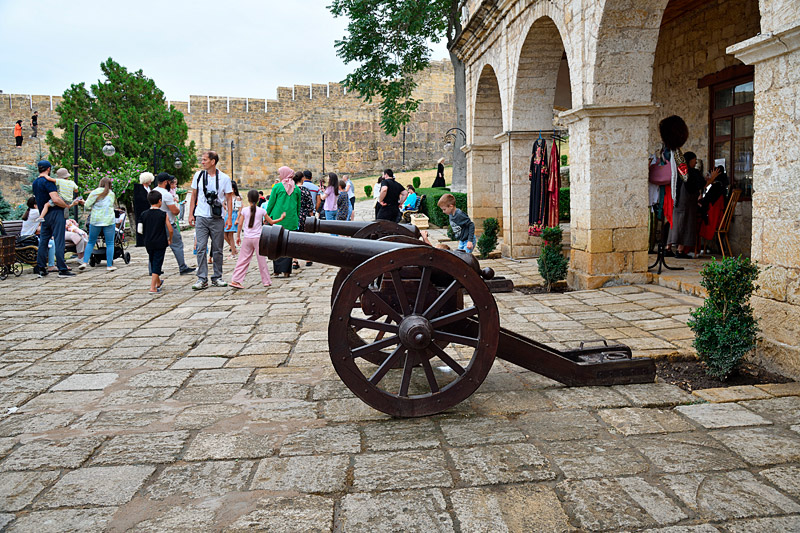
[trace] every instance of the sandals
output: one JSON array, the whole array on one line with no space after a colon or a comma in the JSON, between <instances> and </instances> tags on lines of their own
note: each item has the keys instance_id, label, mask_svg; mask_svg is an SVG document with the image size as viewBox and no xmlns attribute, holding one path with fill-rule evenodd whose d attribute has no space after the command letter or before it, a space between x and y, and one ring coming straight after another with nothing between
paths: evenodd
<instances>
[{"instance_id":1,"label":"sandals","mask_svg":"<svg viewBox=\"0 0 800 533\"><path fill-rule=\"evenodd\" d=\"M239 283L237 282L233 282L233 281L228 285L231 287L237 289L244 289L245 287Z\"/></svg>"}]
</instances>

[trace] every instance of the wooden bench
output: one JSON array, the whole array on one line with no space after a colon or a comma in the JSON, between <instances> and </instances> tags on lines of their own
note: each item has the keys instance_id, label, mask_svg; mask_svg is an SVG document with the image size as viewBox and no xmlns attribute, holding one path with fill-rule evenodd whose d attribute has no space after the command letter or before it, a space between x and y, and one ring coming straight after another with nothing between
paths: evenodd
<instances>
[{"instance_id":1,"label":"wooden bench","mask_svg":"<svg viewBox=\"0 0 800 533\"><path fill-rule=\"evenodd\" d=\"M38 252L38 245L30 245L28 246L16 246L15 251L16 257L19 262L31 265L36 265ZM8 220L6 221L0 220L0 224L8 236L19 237L21 233L23 222L22 220ZM76 252L76 248L72 242L67 242L65 246L65 252Z\"/></svg>"}]
</instances>

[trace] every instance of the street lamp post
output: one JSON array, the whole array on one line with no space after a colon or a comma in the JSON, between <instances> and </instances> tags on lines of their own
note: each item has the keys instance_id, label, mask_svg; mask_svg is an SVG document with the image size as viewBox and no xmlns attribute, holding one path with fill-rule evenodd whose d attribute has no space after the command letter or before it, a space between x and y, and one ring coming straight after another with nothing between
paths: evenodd
<instances>
[{"instance_id":1,"label":"street lamp post","mask_svg":"<svg viewBox=\"0 0 800 533\"><path fill-rule=\"evenodd\" d=\"M230 164L231 168L231 172L230 176L233 181L234 179L234 142L235 141L231 140L230 148L231 152L231 159Z\"/></svg>"},{"instance_id":2,"label":"street lamp post","mask_svg":"<svg viewBox=\"0 0 800 533\"><path fill-rule=\"evenodd\" d=\"M456 127L452 127L445 132L443 139L445 148L449 148L452 147L457 139L456 133L460 133L464 139L464 143L466 143L466 133L460 128Z\"/></svg>"},{"instance_id":3,"label":"street lamp post","mask_svg":"<svg viewBox=\"0 0 800 533\"><path fill-rule=\"evenodd\" d=\"M177 146L168 143L158 147L157 143L154 144L153 157L153 173L154 175L158 174L159 167L164 158L162 154L165 148L171 148L173 151L172 155L174 159L173 165L176 170L182 168L183 165L181 157L180 150Z\"/></svg>"},{"instance_id":4,"label":"street lamp post","mask_svg":"<svg viewBox=\"0 0 800 533\"><path fill-rule=\"evenodd\" d=\"M73 178L77 183L79 175L79 159L81 156L86 157L84 146L87 129L91 126L95 125L99 125L108 129L110 133L103 132L105 142L102 151L105 156L110 157L114 155L116 150L112 144L110 139L116 137L111 127L103 122L95 121L87 124L80 128L77 120L75 118L73 132ZM77 206L75 206L74 216L77 218Z\"/></svg>"}]
</instances>

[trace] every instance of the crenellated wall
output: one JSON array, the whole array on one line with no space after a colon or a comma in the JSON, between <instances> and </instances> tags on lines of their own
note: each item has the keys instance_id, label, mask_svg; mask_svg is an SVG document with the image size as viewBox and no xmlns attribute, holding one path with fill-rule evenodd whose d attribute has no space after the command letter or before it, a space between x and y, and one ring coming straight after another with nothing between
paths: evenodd
<instances>
[{"instance_id":1,"label":"crenellated wall","mask_svg":"<svg viewBox=\"0 0 800 533\"><path fill-rule=\"evenodd\" d=\"M220 168L230 171L230 142L234 141L233 164L234 178L244 187L269 185L282 164L298 170L309 169L317 175L323 171L323 133L325 137L325 170L358 175L378 174L385 167L403 168L403 132L394 137L386 136L380 128L380 111L377 103L366 103L355 95L346 93L341 83L278 87L276 100L191 95L188 102L168 102L184 114L189 130L189 139L195 141L198 151L213 149L221 156ZM442 140L445 131L455 125L455 103L453 91L453 72L449 60L432 62L430 68L419 74L415 97L424 100L405 130L405 167L409 169L434 167L438 158L444 156L449 162L453 154L445 153ZM29 121L33 108L39 111L40 137L59 120L55 108L61 97L2 94L0 98L0 164L23 165L36 156L31 150ZM25 139L22 150L14 149L13 122L23 119Z\"/></svg>"}]
</instances>

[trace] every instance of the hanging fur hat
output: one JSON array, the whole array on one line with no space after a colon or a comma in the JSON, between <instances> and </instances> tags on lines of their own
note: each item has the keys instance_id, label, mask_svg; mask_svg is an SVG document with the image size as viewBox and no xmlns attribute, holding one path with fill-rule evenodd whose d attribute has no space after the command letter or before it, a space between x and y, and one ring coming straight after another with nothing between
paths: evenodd
<instances>
[{"instance_id":1,"label":"hanging fur hat","mask_svg":"<svg viewBox=\"0 0 800 533\"><path fill-rule=\"evenodd\" d=\"M671 150L677 149L683 146L687 139L689 134L687 125L683 119L676 115L672 115L663 119L659 124L659 130L662 141L667 148Z\"/></svg>"}]
</instances>

